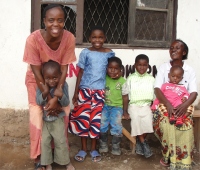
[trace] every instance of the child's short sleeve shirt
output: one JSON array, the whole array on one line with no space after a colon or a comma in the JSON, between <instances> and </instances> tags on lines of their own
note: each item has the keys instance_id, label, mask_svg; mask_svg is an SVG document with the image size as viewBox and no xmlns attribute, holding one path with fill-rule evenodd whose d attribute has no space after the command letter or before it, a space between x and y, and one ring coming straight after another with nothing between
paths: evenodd
<instances>
[{"instance_id":1,"label":"child's short sleeve shirt","mask_svg":"<svg viewBox=\"0 0 200 170\"><path fill-rule=\"evenodd\" d=\"M162 85L161 90L164 95L172 105L174 107L176 107L182 103L182 98L184 97L189 98L189 94L190 95L186 89L184 85L170 83L168 82ZM158 99L156 98L153 103L151 108L153 109L157 109L157 105L160 103Z\"/></svg>"},{"instance_id":2,"label":"child's short sleeve shirt","mask_svg":"<svg viewBox=\"0 0 200 170\"><path fill-rule=\"evenodd\" d=\"M106 70L108 62L108 58L110 58L114 56L116 54L113 52L105 52L91 51L88 49L83 49L81 53L80 52L79 60L77 65L84 70L80 84L79 88L88 88L94 90L101 89L105 89L105 86Z\"/></svg>"},{"instance_id":3,"label":"child's short sleeve shirt","mask_svg":"<svg viewBox=\"0 0 200 170\"><path fill-rule=\"evenodd\" d=\"M109 106L113 106L122 107L123 103L121 102L123 101L122 98L122 87L126 81L123 77L121 77L118 79L113 79L108 76L106 76L106 80L105 97L105 104Z\"/></svg>"},{"instance_id":4,"label":"child's short sleeve shirt","mask_svg":"<svg viewBox=\"0 0 200 170\"><path fill-rule=\"evenodd\" d=\"M141 75L137 72L135 72L128 77L126 82L122 89L122 93L123 95L127 95L128 94L130 102L128 103L131 104L135 104L139 106L143 106L150 105L154 97L154 81L155 81L154 77L146 73L142 75Z\"/></svg>"}]
</instances>

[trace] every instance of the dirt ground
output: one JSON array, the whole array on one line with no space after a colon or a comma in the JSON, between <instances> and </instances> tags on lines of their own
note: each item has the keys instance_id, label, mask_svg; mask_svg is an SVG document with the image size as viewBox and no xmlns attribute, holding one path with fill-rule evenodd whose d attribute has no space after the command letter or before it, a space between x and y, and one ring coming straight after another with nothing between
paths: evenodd
<instances>
[{"instance_id":1,"label":"dirt ground","mask_svg":"<svg viewBox=\"0 0 200 170\"><path fill-rule=\"evenodd\" d=\"M122 154L121 156L113 156L110 152L106 154L102 154L102 161L97 163L92 162L88 151L87 157L84 162L78 162L74 160L74 156L80 148L80 139L76 136L69 134L70 155L72 164L75 166L76 170L165 170L168 168L162 167L159 163L161 156L161 151L160 153L161 148L160 144L153 134L148 135L148 141L151 148L154 154L153 156L147 159L142 156L137 155L133 154L129 144L130 144L127 138L123 137L121 142ZM12 144L0 143L0 170L34 170L34 165L33 161L29 159L29 144L17 144L13 142ZM193 170L200 170L200 155L197 151L194 156L194 163ZM64 166L60 166L56 164L53 164L53 170L64 170L65 168ZM88 149L90 144L88 143Z\"/></svg>"}]
</instances>

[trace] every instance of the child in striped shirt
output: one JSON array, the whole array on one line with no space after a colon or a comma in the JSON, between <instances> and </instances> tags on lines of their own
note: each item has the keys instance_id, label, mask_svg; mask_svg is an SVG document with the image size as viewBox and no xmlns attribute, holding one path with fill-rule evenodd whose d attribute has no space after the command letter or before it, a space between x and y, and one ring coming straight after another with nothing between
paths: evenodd
<instances>
[{"instance_id":1,"label":"child in striped shirt","mask_svg":"<svg viewBox=\"0 0 200 170\"><path fill-rule=\"evenodd\" d=\"M136 153L142 155L143 155L147 158L151 156L152 156L152 152L146 140L145 139L147 133L152 133L153 131L152 118L152 114L150 106L152 102L154 95L154 77L150 75L146 72L149 67L149 57L143 54L141 54L136 57L135 62L135 66L136 72L132 74L128 77L126 82L122 89L122 95L126 98L123 109L124 109L124 113L129 113L131 120L131 136L137 136L136 149Z\"/></svg>"}]
</instances>

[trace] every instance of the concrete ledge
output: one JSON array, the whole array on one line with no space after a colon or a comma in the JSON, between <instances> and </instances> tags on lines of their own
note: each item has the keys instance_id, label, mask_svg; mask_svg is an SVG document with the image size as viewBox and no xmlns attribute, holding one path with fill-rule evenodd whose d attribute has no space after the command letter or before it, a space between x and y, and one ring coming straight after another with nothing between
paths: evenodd
<instances>
[{"instance_id":1,"label":"concrete ledge","mask_svg":"<svg viewBox=\"0 0 200 170\"><path fill-rule=\"evenodd\" d=\"M200 110L195 110L193 114L193 117L200 117Z\"/></svg>"}]
</instances>

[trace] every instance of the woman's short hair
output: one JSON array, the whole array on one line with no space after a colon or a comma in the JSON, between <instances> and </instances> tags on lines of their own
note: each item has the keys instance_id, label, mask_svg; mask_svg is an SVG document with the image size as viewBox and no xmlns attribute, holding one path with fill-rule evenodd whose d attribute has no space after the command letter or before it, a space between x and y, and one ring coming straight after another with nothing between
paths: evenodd
<instances>
[{"instance_id":1,"label":"woman's short hair","mask_svg":"<svg viewBox=\"0 0 200 170\"><path fill-rule=\"evenodd\" d=\"M183 44L184 48L184 50L186 53L187 54L183 55L182 60L186 60L188 57L189 49L186 43L180 39L177 39L173 41L176 42L181 42Z\"/></svg>"},{"instance_id":2,"label":"woman's short hair","mask_svg":"<svg viewBox=\"0 0 200 170\"><path fill-rule=\"evenodd\" d=\"M66 12L63 5L59 4L49 4L44 8L43 13L43 15L42 15L44 19L46 16L46 12L50 9L58 7L62 10L64 14L64 18L66 18Z\"/></svg>"}]
</instances>

